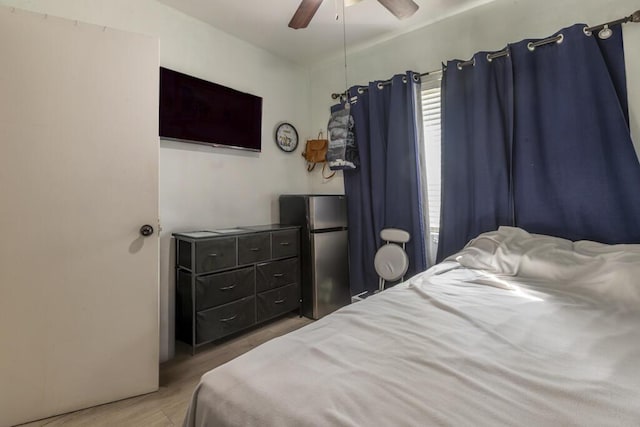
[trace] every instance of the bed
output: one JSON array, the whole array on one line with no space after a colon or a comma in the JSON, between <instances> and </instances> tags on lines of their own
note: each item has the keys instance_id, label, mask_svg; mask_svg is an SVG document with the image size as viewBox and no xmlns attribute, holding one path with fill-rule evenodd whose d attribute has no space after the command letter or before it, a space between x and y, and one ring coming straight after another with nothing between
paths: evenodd
<instances>
[{"instance_id":1,"label":"bed","mask_svg":"<svg viewBox=\"0 0 640 427\"><path fill-rule=\"evenodd\" d=\"M399 285L344 308L301 329L275 339L205 374L195 391L185 421L185 426L406 426L419 425L488 426L510 425L547 426L609 426L640 425L640 245L605 245L587 241L577 242L526 233L522 229L503 227L472 240L460 253Z\"/></svg>"}]
</instances>

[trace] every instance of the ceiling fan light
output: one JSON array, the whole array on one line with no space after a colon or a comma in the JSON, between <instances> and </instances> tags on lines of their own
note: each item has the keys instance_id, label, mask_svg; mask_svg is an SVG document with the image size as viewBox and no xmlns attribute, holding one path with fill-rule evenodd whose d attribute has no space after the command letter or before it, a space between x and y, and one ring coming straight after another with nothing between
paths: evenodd
<instances>
[{"instance_id":1,"label":"ceiling fan light","mask_svg":"<svg viewBox=\"0 0 640 427\"><path fill-rule=\"evenodd\" d=\"M402 20L411 16L420 8L413 0L379 0L377 1L390 11L393 15Z\"/></svg>"},{"instance_id":2,"label":"ceiling fan light","mask_svg":"<svg viewBox=\"0 0 640 427\"><path fill-rule=\"evenodd\" d=\"M363 0L344 0L344 3L345 7L349 7L361 2Z\"/></svg>"}]
</instances>

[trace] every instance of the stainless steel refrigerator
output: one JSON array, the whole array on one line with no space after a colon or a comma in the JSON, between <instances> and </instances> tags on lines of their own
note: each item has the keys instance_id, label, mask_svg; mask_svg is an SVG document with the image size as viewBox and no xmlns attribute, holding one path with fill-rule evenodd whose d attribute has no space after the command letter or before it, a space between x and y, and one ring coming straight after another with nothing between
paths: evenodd
<instances>
[{"instance_id":1,"label":"stainless steel refrigerator","mask_svg":"<svg viewBox=\"0 0 640 427\"><path fill-rule=\"evenodd\" d=\"M301 249L302 281L301 285L302 313L307 317L318 319L351 302L351 295L349 281L346 198L342 195L280 195L279 202L281 224L301 226Z\"/></svg>"}]
</instances>

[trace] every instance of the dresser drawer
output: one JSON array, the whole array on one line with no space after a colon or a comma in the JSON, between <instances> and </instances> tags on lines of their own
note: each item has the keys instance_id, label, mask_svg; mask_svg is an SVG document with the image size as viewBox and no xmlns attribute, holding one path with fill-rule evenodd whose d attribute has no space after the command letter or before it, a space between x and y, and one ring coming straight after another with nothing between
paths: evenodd
<instances>
[{"instance_id":1,"label":"dresser drawer","mask_svg":"<svg viewBox=\"0 0 640 427\"><path fill-rule=\"evenodd\" d=\"M283 231L277 231L272 233L272 258L282 258L296 256L299 254L299 230L285 230Z\"/></svg>"},{"instance_id":2,"label":"dresser drawer","mask_svg":"<svg viewBox=\"0 0 640 427\"><path fill-rule=\"evenodd\" d=\"M196 242L196 259L195 272L199 274L223 269L233 267L237 265L236 252L236 238L221 238Z\"/></svg>"},{"instance_id":3,"label":"dresser drawer","mask_svg":"<svg viewBox=\"0 0 640 427\"><path fill-rule=\"evenodd\" d=\"M247 268L197 277L195 285L196 293L196 311L218 306L251 295L255 293L254 279L255 275L255 270L253 266Z\"/></svg>"},{"instance_id":4,"label":"dresser drawer","mask_svg":"<svg viewBox=\"0 0 640 427\"><path fill-rule=\"evenodd\" d=\"M256 291L259 292L279 287L290 284L299 282L299 262L298 258L285 259L287 260L275 261L257 265L256 270Z\"/></svg>"},{"instance_id":5,"label":"dresser drawer","mask_svg":"<svg viewBox=\"0 0 640 427\"><path fill-rule=\"evenodd\" d=\"M300 296L298 284L296 283L285 286L258 294L257 299L257 321L260 322L276 316L293 310L299 307L299 302Z\"/></svg>"},{"instance_id":6,"label":"dresser drawer","mask_svg":"<svg viewBox=\"0 0 640 427\"><path fill-rule=\"evenodd\" d=\"M253 325L256 321L255 310L255 297L251 296L225 305L202 311L196 313L196 343L201 343L217 339Z\"/></svg>"},{"instance_id":7,"label":"dresser drawer","mask_svg":"<svg viewBox=\"0 0 640 427\"><path fill-rule=\"evenodd\" d=\"M238 237L238 260L240 265L254 263L270 259L271 253L271 248L270 233L261 233L259 234L254 234Z\"/></svg>"}]
</instances>

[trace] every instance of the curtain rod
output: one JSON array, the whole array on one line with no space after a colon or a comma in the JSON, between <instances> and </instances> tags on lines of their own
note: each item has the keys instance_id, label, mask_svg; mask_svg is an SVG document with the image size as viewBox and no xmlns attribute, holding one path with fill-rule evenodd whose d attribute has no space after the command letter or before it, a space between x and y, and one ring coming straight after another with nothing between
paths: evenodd
<instances>
[{"instance_id":1,"label":"curtain rod","mask_svg":"<svg viewBox=\"0 0 640 427\"><path fill-rule=\"evenodd\" d=\"M585 27L583 30L586 35L590 36L593 32L601 30L603 32L602 37L607 39L610 35L610 31L609 26L631 22L640 23L640 9L631 14L631 15L591 27ZM534 42L529 42L527 46L532 52L537 47L551 43L561 43L563 39L562 33L561 34ZM504 49L499 51L487 54L486 57L490 63L493 59L509 55L508 49ZM468 61L457 62L457 68L461 70L464 66L475 65L475 58ZM443 69L438 69L419 74L421 77L438 73L442 73ZM346 96L347 91L340 93L332 93L330 97L334 100ZM378 83L378 87L390 84L392 80L386 80ZM360 93L368 89L366 86L358 89Z\"/></svg>"}]
</instances>

